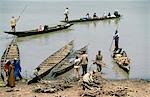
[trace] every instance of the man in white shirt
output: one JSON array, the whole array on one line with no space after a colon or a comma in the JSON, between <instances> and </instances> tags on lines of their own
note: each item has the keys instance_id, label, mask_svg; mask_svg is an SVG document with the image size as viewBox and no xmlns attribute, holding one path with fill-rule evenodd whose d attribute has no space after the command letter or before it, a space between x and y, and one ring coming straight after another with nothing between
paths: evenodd
<instances>
[{"instance_id":1,"label":"man in white shirt","mask_svg":"<svg viewBox=\"0 0 150 97\"><path fill-rule=\"evenodd\" d=\"M65 21L68 21L69 9L67 7L64 12L65 17Z\"/></svg>"},{"instance_id":2,"label":"man in white shirt","mask_svg":"<svg viewBox=\"0 0 150 97\"><path fill-rule=\"evenodd\" d=\"M80 68L80 64L81 60L77 55L76 58L74 61L74 67L75 71L74 71L76 76L77 76L78 79L80 76L80 72L79 74Z\"/></svg>"}]
</instances>

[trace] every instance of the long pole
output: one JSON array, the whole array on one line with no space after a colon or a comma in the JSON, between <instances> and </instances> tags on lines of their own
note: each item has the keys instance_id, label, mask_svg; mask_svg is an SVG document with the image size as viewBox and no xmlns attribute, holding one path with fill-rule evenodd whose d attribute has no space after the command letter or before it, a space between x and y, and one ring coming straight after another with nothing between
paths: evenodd
<instances>
[{"instance_id":1,"label":"long pole","mask_svg":"<svg viewBox=\"0 0 150 97\"><path fill-rule=\"evenodd\" d=\"M111 44L109 50L110 51L111 51L113 42L113 40L112 38Z\"/></svg>"},{"instance_id":2,"label":"long pole","mask_svg":"<svg viewBox=\"0 0 150 97\"><path fill-rule=\"evenodd\" d=\"M17 21L18 22L21 16L24 12L27 7L27 5L25 5L24 9L23 9L18 18Z\"/></svg>"},{"instance_id":3,"label":"long pole","mask_svg":"<svg viewBox=\"0 0 150 97\"><path fill-rule=\"evenodd\" d=\"M20 17L24 12L27 7L27 5L25 5L24 9L22 11L19 16Z\"/></svg>"}]
</instances>

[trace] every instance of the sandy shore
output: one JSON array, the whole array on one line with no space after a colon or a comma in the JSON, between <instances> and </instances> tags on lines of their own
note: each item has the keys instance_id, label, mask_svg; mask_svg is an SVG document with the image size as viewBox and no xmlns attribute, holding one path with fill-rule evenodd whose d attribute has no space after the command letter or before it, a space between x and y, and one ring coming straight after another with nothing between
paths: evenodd
<instances>
[{"instance_id":1,"label":"sandy shore","mask_svg":"<svg viewBox=\"0 0 150 97\"><path fill-rule=\"evenodd\" d=\"M104 80L103 86L101 90L98 90L102 92L103 93L98 96L95 97L150 97L150 83L149 81L137 80ZM0 87L0 97L81 97L81 95L84 91L85 92L78 83L74 84L73 87L65 89L66 90L56 92L54 93L36 93L32 91L37 87L38 84L27 85L27 84L23 82L18 82L20 83L17 83L16 87L15 87L12 89L8 87Z\"/></svg>"}]
</instances>

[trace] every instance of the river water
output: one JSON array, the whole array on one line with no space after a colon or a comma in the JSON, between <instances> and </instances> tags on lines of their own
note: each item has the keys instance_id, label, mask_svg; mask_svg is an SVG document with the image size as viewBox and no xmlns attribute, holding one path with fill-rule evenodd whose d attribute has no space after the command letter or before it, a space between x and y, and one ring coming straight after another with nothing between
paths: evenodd
<instances>
[{"instance_id":1,"label":"river water","mask_svg":"<svg viewBox=\"0 0 150 97\"><path fill-rule=\"evenodd\" d=\"M108 79L128 79L126 78L133 79L150 79L150 50L149 52L150 46L150 37L149 32L150 32L149 28L150 24L150 6L149 8L150 2L148 1L107 1L103 2L94 0L96 1L51 1L47 2L17 1L1 1L0 4L0 48L0 55L1 57L5 49L11 41L13 36L3 33L3 31L10 31L9 21L12 16L17 16L21 15L21 17L17 24L17 30L27 30L36 28L40 25L46 25L53 26L61 23L60 21L64 19L63 13L65 8L68 7L70 11L69 19L82 18L87 12L92 16L95 11L98 16L102 16L104 11L113 13L116 8L123 17L119 20L112 20L92 22L74 24L73 26L68 29L51 33L40 35L30 36L21 38L17 38L18 45L19 45L21 60L22 71L22 75L26 77L26 76L30 77L34 68L38 66L43 60L66 44L71 40L75 40L75 49L78 49L88 44L88 52L89 60L88 69L94 69L97 67L94 65L92 65L92 61L97 53L98 49L102 51L103 57L105 62L108 66L102 70L103 76ZM120 46L126 51L128 55L131 59L131 67L130 74L128 75L121 71L116 65L112 63L111 53L109 50L114 32L117 27L119 32L120 38ZM27 7L22 15L21 13L25 6Z\"/></svg>"}]
</instances>

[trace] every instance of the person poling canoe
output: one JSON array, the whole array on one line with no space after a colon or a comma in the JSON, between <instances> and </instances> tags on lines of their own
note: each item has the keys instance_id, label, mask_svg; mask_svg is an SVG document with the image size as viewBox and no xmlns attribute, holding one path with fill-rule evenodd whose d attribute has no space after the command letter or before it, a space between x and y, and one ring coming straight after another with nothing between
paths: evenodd
<instances>
[{"instance_id":1,"label":"person poling canoe","mask_svg":"<svg viewBox=\"0 0 150 97\"><path fill-rule=\"evenodd\" d=\"M70 8L66 8L64 12L65 17L65 21L68 22L69 9Z\"/></svg>"},{"instance_id":2,"label":"person poling canoe","mask_svg":"<svg viewBox=\"0 0 150 97\"><path fill-rule=\"evenodd\" d=\"M119 43L119 34L117 29L114 36L113 35L113 40L115 40L115 47L114 51L117 51L119 47L118 45Z\"/></svg>"},{"instance_id":3,"label":"person poling canoe","mask_svg":"<svg viewBox=\"0 0 150 97\"><path fill-rule=\"evenodd\" d=\"M20 16L17 18L16 19L13 15L10 21L11 29L13 32L16 32L16 24L17 22L20 18Z\"/></svg>"},{"instance_id":4,"label":"person poling canoe","mask_svg":"<svg viewBox=\"0 0 150 97\"><path fill-rule=\"evenodd\" d=\"M16 32L16 24L19 20L21 16L24 12L27 7L27 5L26 5L20 14L18 18L15 18L13 15L10 21L11 28L12 32Z\"/></svg>"}]
</instances>

